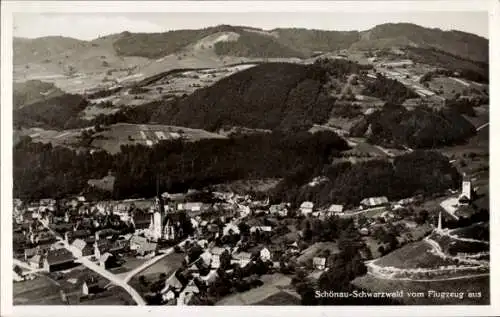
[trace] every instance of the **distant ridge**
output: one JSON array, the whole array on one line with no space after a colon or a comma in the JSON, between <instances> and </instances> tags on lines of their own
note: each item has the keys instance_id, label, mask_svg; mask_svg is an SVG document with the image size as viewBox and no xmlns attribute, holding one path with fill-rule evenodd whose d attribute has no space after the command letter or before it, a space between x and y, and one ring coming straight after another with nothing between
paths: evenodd
<instances>
[{"instance_id":1,"label":"distant ridge","mask_svg":"<svg viewBox=\"0 0 500 317\"><path fill-rule=\"evenodd\" d=\"M100 37L91 41L86 41L60 36L51 36L32 39L14 37L14 59L16 64L35 62L77 53L82 50L88 50L99 45L100 41L109 44L109 52L117 56L133 56L154 59L182 52L204 38L217 33L231 32L240 35L236 40L216 43L211 48L218 56L263 57L307 57L318 51L332 51L348 49L377 49L408 46L438 49L448 53L475 61L488 62L488 39L474 34L454 30L446 31L435 28L428 28L409 23L385 23L364 31L335 31L298 28L280 28L269 30L258 29L254 27L221 25L199 29L176 30L159 33L138 33L124 32Z\"/></svg>"}]
</instances>

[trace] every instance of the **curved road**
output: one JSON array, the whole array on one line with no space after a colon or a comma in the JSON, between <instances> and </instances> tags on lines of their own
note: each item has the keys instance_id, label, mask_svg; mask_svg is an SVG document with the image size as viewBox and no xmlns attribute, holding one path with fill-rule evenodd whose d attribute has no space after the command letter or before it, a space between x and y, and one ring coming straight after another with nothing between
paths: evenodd
<instances>
[{"instance_id":1,"label":"curved road","mask_svg":"<svg viewBox=\"0 0 500 317\"><path fill-rule=\"evenodd\" d=\"M368 272L367 274L380 279L399 281L423 282L432 282L445 281L454 280L467 279L485 276L489 276L491 274L487 273L483 273L471 275L462 276L445 278L427 279L419 279L401 278L397 278L389 277L382 275L375 274L371 272Z\"/></svg>"},{"instance_id":2,"label":"curved road","mask_svg":"<svg viewBox=\"0 0 500 317\"><path fill-rule=\"evenodd\" d=\"M380 279L393 280L399 280L421 282L443 281L452 280L472 278L477 277L484 276L488 276L490 273L480 273L476 274L445 278L427 279L398 278L393 276L393 274L380 272L383 267L380 266L374 263L377 260L372 260L364 263L370 269L368 273L370 275ZM429 235L422 240L430 245L437 256L444 258L458 259L459 261L478 266L463 268L464 269L481 269L489 265L483 261L476 260L463 257L459 256L450 256L444 253L440 245L434 240L430 239ZM436 272L445 271L448 269L430 269L426 272ZM401 272L410 272L410 270L401 269ZM447 234L452 238L454 237Z\"/></svg>"},{"instance_id":3,"label":"curved road","mask_svg":"<svg viewBox=\"0 0 500 317\"><path fill-rule=\"evenodd\" d=\"M41 224L46 228L55 236L57 240L62 241L65 248L66 249L71 252L76 259L75 262L82 264L91 270L99 274L111 282L123 288L133 299L138 305L146 305L146 302L144 300L136 290L114 274L106 270L100 266L91 261L85 257L81 257L77 256L77 249L69 244L52 230L47 226L43 223Z\"/></svg>"}]
</instances>

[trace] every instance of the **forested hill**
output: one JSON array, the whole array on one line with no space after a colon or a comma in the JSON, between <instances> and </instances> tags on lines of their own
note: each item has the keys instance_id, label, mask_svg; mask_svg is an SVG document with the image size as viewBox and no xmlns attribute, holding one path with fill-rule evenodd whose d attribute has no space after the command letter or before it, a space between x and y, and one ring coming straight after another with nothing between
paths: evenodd
<instances>
[{"instance_id":1,"label":"forested hill","mask_svg":"<svg viewBox=\"0 0 500 317\"><path fill-rule=\"evenodd\" d=\"M29 80L22 83L14 83L13 88L13 108L15 109L34 103L46 100L54 97L63 95L65 93L52 83L45 82L38 80Z\"/></svg>"},{"instance_id":2,"label":"forested hill","mask_svg":"<svg viewBox=\"0 0 500 317\"><path fill-rule=\"evenodd\" d=\"M475 134L475 130L474 126L456 111L450 109L436 110L421 108L412 111L406 110L403 106L387 105L381 110L373 113L367 116L351 128L351 135L356 136L367 136L370 142L391 147L399 147L403 145L420 148L433 148L445 145L459 144Z\"/></svg>"},{"instance_id":3,"label":"forested hill","mask_svg":"<svg viewBox=\"0 0 500 317\"><path fill-rule=\"evenodd\" d=\"M329 69L318 65L303 65L283 63L271 63L260 65L238 73L221 80L210 87L198 90L191 95L161 108L155 117L161 123L205 129L214 131L226 125L275 130L300 130L307 129L314 123L320 123L326 121L335 102L334 98L330 97L323 88L324 83L328 80ZM336 72L350 72L356 64L343 62L347 65L338 65Z\"/></svg>"}]
</instances>

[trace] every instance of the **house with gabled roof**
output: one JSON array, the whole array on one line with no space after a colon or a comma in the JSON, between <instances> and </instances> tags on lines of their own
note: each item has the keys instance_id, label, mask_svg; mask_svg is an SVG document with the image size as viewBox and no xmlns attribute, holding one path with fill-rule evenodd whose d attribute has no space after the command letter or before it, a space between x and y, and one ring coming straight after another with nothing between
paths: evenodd
<instances>
[{"instance_id":1,"label":"house with gabled roof","mask_svg":"<svg viewBox=\"0 0 500 317\"><path fill-rule=\"evenodd\" d=\"M314 257L313 260L313 265L315 269L320 270L325 270L326 266L326 258L324 257Z\"/></svg>"},{"instance_id":2,"label":"house with gabled roof","mask_svg":"<svg viewBox=\"0 0 500 317\"><path fill-rule=\"evenodd\" d=\"M58 271L67 269L72 267L75 265L74 260L72 253L63 248L58 250L50 250L45 260L44 267L48 267L50 272Z\"/></svg>"},{"instance_id":3,"label":"house with gabled roof","mask_svg":"<svg viewBox=\"0 0 500 317\"><path fill-rule=\"evenodd\" d=\"M339 204L332 204L328 209L329 214L328 215L328 216L336 214L341 214L343 212L344 206Z\"/></svg>"},{"instance_id":4,"label":"house with gabled roof","mask_svg":"<svg viewBox=\"0 0 500 317\"><path fill-rule=\"evenodd\" d=\"M384 196L380 196L382 197L372 197L363 199L360 204L364 208L369 208L383 206L388 204L389 202L388 198Z\"/></svg>"},{"instance_id":5,"label":"house with gabled roof","mask_svg":"<svg viewBox=\"0 0 500 317\"><path fill-rule=\"evenodd\" d=\"M305 216L311 214L313 211L314 205L313 203L309 201L304 201L300 206L300 210L301 214Z\"/></svg>"},{"instance_id":6,"label":"house with gabled roof","mask_svg":"<svg viewBox=\"0 0 500 317\"><path fill-rule=\"evenodd\" d=\"M261 249L259 255L260 253L260 259L264 262L271 261L271 253L269 249L265 247Z\"/></svg>"}]
</instances>

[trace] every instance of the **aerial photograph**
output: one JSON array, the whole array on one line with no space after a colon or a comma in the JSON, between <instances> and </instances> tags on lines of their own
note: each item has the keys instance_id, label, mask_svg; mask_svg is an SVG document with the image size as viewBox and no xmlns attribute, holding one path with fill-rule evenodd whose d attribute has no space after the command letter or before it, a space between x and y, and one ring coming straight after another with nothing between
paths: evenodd
<instances>
[{"instance_id":1,"label":"aerial photograph","mask_svg":"<svg viewBox=\"0 0 500 317\"><path fill-rule=\"evenodd\" d=\"M13 18L13 200L12 205L13 305L412 305L490 305L489 102L489 47L488 12L411 12L403 13L264 13L14 13Z\"/></svg>"}]
</instances>

